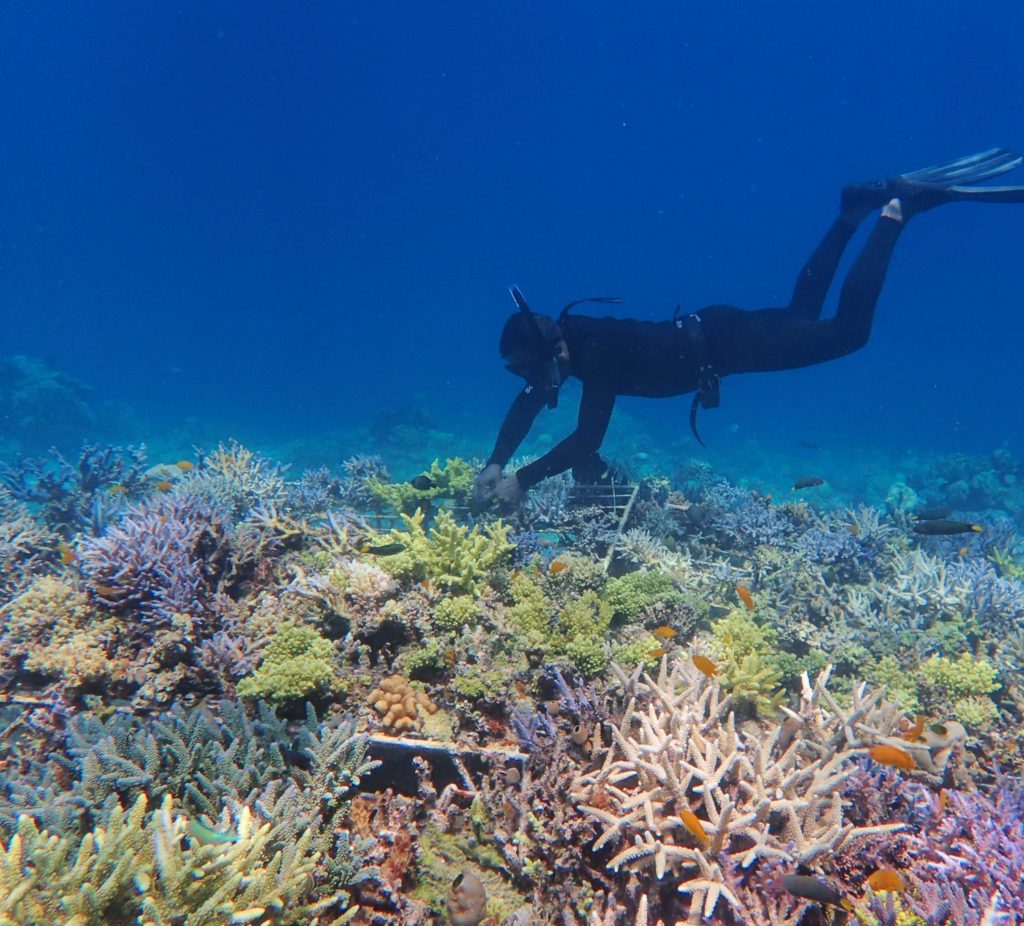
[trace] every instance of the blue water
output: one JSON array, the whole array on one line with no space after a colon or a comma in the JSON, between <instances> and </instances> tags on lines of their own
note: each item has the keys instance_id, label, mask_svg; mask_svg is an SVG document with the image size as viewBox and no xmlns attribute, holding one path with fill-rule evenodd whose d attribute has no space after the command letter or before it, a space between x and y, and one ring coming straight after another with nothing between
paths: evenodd
<instances>
[{"instance_id":1,"label":"blue water","mask_svg":"<svg viewBox=\"0 0 1024 926\"><path fill-rule=\"evenodd\" d=\"M623 296L622 313L656 320L715 301L755 307L786 303L796 273L831 219L842 183L902 171L994 145L1024 148L1019 99L1024 80L1024 5L1002 0L977 11L961 3L583 3L5 3L0 10L1 211L0 215L0 356L26 355L86 384L99 429L124 439L310 441L413 403L427 408L439 426L485 455L516 386L499 361L495 343L510 304L505 285L516 280L539 310L594 293ZM704 434L716 450L802 439L865 448L989 451L1004 444L1020 452L1024 407L1019 401L1024 208L956 205L916 219L900 244L866 350L810 370L728 379L721 409L703 416ZM620 410L667 443L685 436L686 399L622 402ZM25 449L15 424L5 417L7 447ZM55 427L52 441L90 437Z\"/></svg>"}]
</instances>

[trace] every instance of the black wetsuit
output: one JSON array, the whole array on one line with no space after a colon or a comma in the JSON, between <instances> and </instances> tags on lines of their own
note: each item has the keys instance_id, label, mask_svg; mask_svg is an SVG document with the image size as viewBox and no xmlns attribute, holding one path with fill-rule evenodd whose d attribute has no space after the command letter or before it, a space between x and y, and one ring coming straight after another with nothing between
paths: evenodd
<instances>
[{"instance_id":1,"label":"black wetsuit","mask_svg":"<svg viewBox=\"0 0 1024 926\"><path fill-rule=\"evenodd\" d=\"M515 473L525 489L550 476L572 468L578 481L594 481L605 468L597 452L603 440L617 395L668 397L698 390L700 362L709 363L717 376L799 368L835 359L861 348L868 340L878 296L903 223L881 217L843 284L836 317L820 320L825 297L845 248L857 227L858 219L840 215L800 273L789 307L750 311L727 305L713 305L697 312L706 347L699 346L687 329L668 321L657 323L637 320L566 315L562 320L562 334L568 347L571 374L584 383L576 430L543 456ZM547 398L543 389L528 385L514 401L504 421L488 463L504 467L527 434Z\"/></svg>"}]
</instances>

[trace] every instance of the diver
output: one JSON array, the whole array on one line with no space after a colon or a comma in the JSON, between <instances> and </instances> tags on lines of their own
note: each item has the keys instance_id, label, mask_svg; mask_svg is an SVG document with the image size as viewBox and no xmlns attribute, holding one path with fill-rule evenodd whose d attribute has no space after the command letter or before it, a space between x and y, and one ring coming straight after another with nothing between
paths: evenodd
<instances>
[{"instance_id":1,"label":"diver","mask_svg":"<svg viewBox=\"0 0 1024 926\"><path fill-rule=\"evenodd\" d=\"M715 305L662 322L571 314L570 310L581 302L620 302L615 298L599 297L571 302L556 319L532 311L516 286L509 287L517 308L504 327L498 347L509 371L527 381L504 419L488 462L475 479L475 500L478 505L494 499L508 507L518 503L529 488L548 477L570 469L579 484L606 484L612 477L599 452L617 396L669 397L695 392L690 409L690 428L703 447L696 425L697 408L718 406L721 377L742 373L787 370L826 362L856 351L867 343L877 302L896 243L910 218L949 201L1024 202L1024 186L973 186L1013 169L1024 159L1009 150L996 148L884 180L849 185L842 189L839 214L799 274L789 306L748 311L729 305ZM584 384L576 429L542 457L506 476L502 472L543 407L556 408L560 386L571 375ZM860 223L878 208L882 212L842 286L836 316L823 320L819 316L842 255Z\"/></svg>"}]
</instances>

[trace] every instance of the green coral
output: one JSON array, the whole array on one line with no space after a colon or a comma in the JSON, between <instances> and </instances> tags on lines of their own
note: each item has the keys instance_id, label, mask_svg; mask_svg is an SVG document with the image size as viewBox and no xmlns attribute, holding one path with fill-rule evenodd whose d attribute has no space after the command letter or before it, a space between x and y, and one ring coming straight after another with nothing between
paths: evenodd
<instances>
[{"instance_id":1,"label":"green coral","mask_svg":"<svg viewBox=\"0 0 1024 926\"><path fill-rule=\"evenodd\" d=\"M652 605L681 605L685 598L668 575L658 570L652 570L644 572L633 572L618 578L611 579L605 587L604 598L612 608L616 616L632 620L638 618Z\"/></svg>"},{"instance_id":2,"label":"green coral","mask_svg":"<svg viewBox=\"0 0 1024 926\"><path fill-rule=\"evenodd\" d=\"M403 548L399 553L379 558L379 566L393 576L409 581L419 582L427 580L446 591L458 594L475 595L491 570L508 558L515 546L508 541L509 527L498 521L488 525L482 530L476 526L471 529L457 523L453 515L447 510L440 511L428 532L424 527L425 515L418 509L413 515L402 514L406 530L394 529L386 535L373 539L373 545L393 543Z\"/></svg>"},{"instance_id":3,"label":"green coral","mask_svg":"<svg viewBox=\"0 0 1024 926\"><path fill-rule=\"evenodd\" d=\"M935 686L944 694L952 699L988 694L1000 687L996 681L997 671L993 665L983 658L976 659L966 652L955 661L943 656L932 656L920 666L919 673L924 681Z\"/></svg>"},{"instance_id":4,"label":"green coral","mask_svg":"<svg viewBox=\"0 0 1024 926\"><path fill-rule=\"evenodd\" d=\"M564 655L583 675L595 675L608 665L608 656L602 643L609 628L613 614L612 606L599 598L595 591L588 591L578 599L566 605L559 614L549 646L554 655Z\"/></svg>"},{"instance_id":5,"label":"green coral","mask_svg":"<svg viewBox=\"0 0 1024 926\"><path fill-rule=\"evenodd\" d=\"M510 592L514 603L508 615L523 649L543 648L550 629L552 608L539 585L524 574L520 574L511 579Z\"/></svg>"},{"instance_id":6,"label":"green coral","mask_svg":"<svg viewBox=\"0 0 1024 926\"><path fill-rule=\"evenodd\" d=\"M445 657L437 640L431 640L424 645L414 648L407 649L402 653L401 662L404 672L411 678L427 675L442 671L446 668Z\"/></svg>"},{"instance_id":7,"label":"green coral","mask_svg":"<svg viewBox=\"0 0 1024 926\"><path fill-rule=\"evenodd\" d=\"M921 712L922 708L914 675L901 665L895 656L889 655L882 657L873 663L867 663L863 671L864 677L876 687L886 686L886 699L899 706L909 715L915 715Z\"/></svg>"},{"instance_id":8,"label":"green coral","mask_svg":"<svg viewBox=\"0 0 1024 926\"><path fill-rule=\"evenodd\" d=\"M994 548L990 557L1001 577L1024 581L1024 562L1019 561L1019 548L1014 547L1010 548Z\"/></svg>"},{"instance_id":9,"label":"green coral","mask_svg":"<svg viewBox=\"0 0 1024 926\"><path fill-rule=\"evenodd\" d=\"M485 671L477 667L471 667L464 672L455 676L451 684L452 689L460 696L470 700L488 699L501 700L507 691L509 682L509 674L496 669Z\"/></svg>"},{"instance_id":10,"label":"green coral","mask_svg":"<svg viewBox=\"0 0 1024 926\"><path fill-rule=\"evenodd\" d=\"M456 632L476 624L480 615L480 610L474 597L470 595L458 595L445 598L438 603L433 614L435 626L442 630Z\"/></svg>"},{"instance_id":11,"label":"green coral","mask_svg":"<svg viewBox=\"0 0 1024 926\"><path fill-rule=\"evenodd\" d=\"M385 483L376 477L366 480L367 488L373 497L400 512L413 513L417 508L426 507L425 503L438 498L464 500L472 493L476 471L472 465L460 457L447 459L443 465L435 458L429 470L421 474L429 480L430 486L424 489L416 488L411 482Z\"/></svg>"},{"instance_id":12,"label":"green coral","mask_svg":"<svg viewBox=\"0 0 1024 926\"><path fill-rule=\"evenodd\" d=\"M989 726L998 716L998 707L987 695L999 688L996 667L983 658L974 658L968 653L962 653L956 661L946 657L932 656L919 667L919 677L925 686L931 686L938 697L939 704L933 706L949 710L955 718L966 726L975 728Z\"/></svg>"},{"instance_id":13,"label":"green coral","mask_svg":"<svg viewBox=\"0 0 1024 926\"><path fill-rule=\"evenodd\" d=\"M778 641L776 632L771 626L759 624L752 615L734 608L728 615L713 623L711 647L719 667L719 678L723 687L736 699L749 704L762 714L772 714L777 708L783 696L779 688L782 678L782 669L778 661Z\"/></svg>"},{"instance_id":14,"label":"green coral","mask_svg":"<svg viewBox=\"0 0 1024 926\"><path fill-rule=\"evenodd\" d=\"M643 636L626 643L620 644L613 649L612 658L618 665L628 670L642 664L652 665L658 663L658 657L651 655L663 647L660 640L651 636Z\"/></svg>"},{"instance_id":15,"label":"green coral","mask_svg":"<svg viewBox=\"0 0 1024 926\"><path fill-rule=\"evenodd\" d=\"M277 632L267 649L263 662L253 675L240 681L237 687L238 696L245 698L261 698L275 705L299 700L334 689L338 683L332 660L333 652L332 644L318 633L316 629L307 625L284 624Z\"/></svg>"},{"instance_id":16,"label":"green coral","mask_svg":"<svg viewBox=\"0 0 1024 926\"><path fill-rule=\"evenodd\" d=\"M432 824L423 830L418 843L417 886L412 896L425 903L436 915L446 917L445 901L453 880L467 868L473 871L485 887L487 899L487 915L494 922L502 922L526 904L527 900L503 875L506 865L493 840L487 837L483 826L474 825L472 834L445 833Z\"/></svg>"}]
</instances>

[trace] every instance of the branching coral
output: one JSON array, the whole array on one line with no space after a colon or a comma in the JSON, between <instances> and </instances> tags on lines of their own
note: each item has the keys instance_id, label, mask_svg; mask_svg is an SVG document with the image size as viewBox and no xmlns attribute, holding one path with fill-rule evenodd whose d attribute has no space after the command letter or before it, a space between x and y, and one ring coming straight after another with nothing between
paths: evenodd
<instances>
[{"instance_id":1,"label":"branching coral","mask_svg":"<svg viewBox=\"0 0 1024 926\"><path fill-rule=\"evenodd\" d=\"M86 539L81 546L79 560L99 603L130 623L131 632L146 635L156 626L168 626L175 615L186 614L198 623L210 620L216 592L229 567L228 546L228 527L221 513L202 499L183 493L176 492L147 500L128 509L122 519L102 537Z\"/></svg>"},{"instance_id":2,"label":"branching coral","mask_svg":"<svg viewBox=\"0 0 1024 926\"><path fill-rule=\"evenodd\" d=\"M112 810L106 823L81 837L52 835L38 829L30 817L23 817L14 836L0 848L0 907L6 922L29 926L66 922L84 926L118 926L144 922L159 926L220 926L225 923L327 923L326 911L336 906L341 897L331 896L306 904L317 856L311 850L312 833L308 832L278 849L278 827L257 820L245 807L232 819L225 814L220 823L231 835L218 845L205 845L193 836L185 842L191 826L168 795L155 813L147 814L147 796L141 795L127 812L118 805Z\"/></svg>"},{"instance_id":3,"label":"branching coral","mask_svg":"<svg viewBox=\"0 0 1024 926\"><path fill-rule=\"evenodd\" d=\"M804 676L800 706L791 725L763 724L752 731L739 728L717 681L706 677L681 659L668 668L665 661L657 678L621 675L622 684L636 695L613 732L613 742L599 768L578 776L571 791L581 810L600 824L603 830L592 848L598 853L608 845L618 848L607 862L609 869L653 873L659 880L672 870L680 880L679 891L690 894L689 923L711 915L720 900L736 908L738 899L723 874L730 864L749 870L763 860L781 859L792 865L818 866L851 841L901 830L903 823L856 826L845 817L843 795L846 772L868 743L894 733L897 712L880 704L879 699L858 688L851 708L842 710L826 689L828 672L823 672L813 684Z\"/></svg>"},{"instance_id":4,"label":"branching coral","mask_svg":"<svg viewBox=\"0 0 1024 926\"><path fill-rule=\"evenodd\" d=\"M429 531L425 529L422 510L410 515L402 515L406 530L393 529L381 542L401 545L401 552L381 558L381 566L391 574L412 581L429 581L447 591L463 594L476 594L492 568L509 558L513 548L508 539L509 528L499 521L488 525L482 530L475 526L471 529L457 523L449 511L441 511Z\"/></svg>"}]
</instances>

